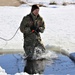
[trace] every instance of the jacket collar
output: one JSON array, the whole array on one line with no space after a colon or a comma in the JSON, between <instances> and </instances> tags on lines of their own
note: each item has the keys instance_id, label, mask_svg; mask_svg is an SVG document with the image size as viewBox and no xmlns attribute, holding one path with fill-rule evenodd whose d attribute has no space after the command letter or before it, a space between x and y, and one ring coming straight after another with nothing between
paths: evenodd
<instances>
[{"instance_id":1,"label":"jacket collar","mask_svg":"<svg viewBox=\"0 0 75 75\"><path fill-rule=\"evenodd\" d=\"M40 15L36 16L31 12L31 14L33 18L33 19L37 19L39 16Z\"/></svg>"}]
</instances>

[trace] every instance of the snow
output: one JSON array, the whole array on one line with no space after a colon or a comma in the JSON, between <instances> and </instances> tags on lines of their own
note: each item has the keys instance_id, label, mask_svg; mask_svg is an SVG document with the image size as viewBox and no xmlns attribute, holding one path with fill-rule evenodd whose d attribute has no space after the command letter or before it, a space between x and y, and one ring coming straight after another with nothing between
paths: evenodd
<instances>
[{"instance_id":1,"label":"snow","mask_svg":"<svg viewBox=\"0 0 75 75\"><path fill-rule=\"evenodd\" d=\"M50 5L52 6L49 5L48 7L40 7L40 14L43 18L45 22L46 26L45 32L42 34L41 34L43 42L45 46L48 45L57 46L63 48L64 48L70 52L74 52L75 46L75 33L74 35L75 29L75 20L74 22L75 18L75 10L74 12L75 7L74 5L62 6L54 5L56 6L52 5L54 6ZM23 16L28 15L26 14L30 13L31 6L30 8L30 6L18 7L9 7L5 6L7 7L0 7L0 18L1 16L0 23L1 27L0 28L0 37L7 39L9 39L13 36L20 25L20 24L22 20ZM22 49L23 51L23 37L22 33L18 30L17 34L16 35L12 40L8 41L7 42L1 39L0 40L1 41L0 44L0 49Z\"/></svg>"},{"instance_id":2,"label":"snow","mask_svg":"<svg viewBox=\"0 0 75 75\"><path fill-rule=\"evenodd\" d=\"M75 0L19 0L22 1L26 3L30 3L43 4L47 4L55 2L56 3L60 5L64 3L64 2L67 3L75 3Z\"/></svg>"},{"instance_id":3,"label":"snow","mask_svg":"<svg viewBox=\"0 0 75 75\"><path fill-rule=\"evenodd\" d=\"M40 7L40 14L43 18L45 22L46 26L46 28L43 34L41 34L42 40L46 48L46 46L50 47L47 49L51 50L50 49L59 51L60 53L64 51L67 50L65 51L69 52L72 57L75 57L75 52L74 54L75 50L74 51L75 47L75 20L74 22L75 18L75 6L73 5L62 6L58 5L47 5L47 7ZM5 39L9 39L13 36L20 25L21 22L23 17L24 16L31 12L30 11L31 7L28 5L23 5L19 7L0 6L0 18L1 16L0 21L0 37L4 38ZM6 54L4 55L0 55L0 75L14 74L17 75L25 75L28 73L23 72L23 70L25 63L23 60L22 55L18 54ZM50 56L51 57L50 59L54 60L53 61L54 62L47 66L46 67L44 73L45 74L57 74L62 73L63 75L66 74L75 74L75 65L73 61L67 56L61 55L62 54L57 54L57 55L53 53L51 55L49 52L48 56L50 54L49 58ZM18 30L17 34L15 36L12 40L8 41L3 41L5 40L0 39L0 51L4 50L8 51L12 49L14 51L19 49L20 51L23 50L23 37L22 33ZM53 58L53 56L58 56L58 58L56 59ZM52 61L49 61L49 63L52 62ZM63 51L61 51L62 49Z\"/></svg>"},{"instance_id":4,"label":"snow","mask_svg":"<svg viewBox=\"0 0 75 75\"><path fill-rule=\"evenodd\" d=\"M0 67L0 75L6 75L8 74L4 72L6 71Z\"/></svg>"}]
</instances>

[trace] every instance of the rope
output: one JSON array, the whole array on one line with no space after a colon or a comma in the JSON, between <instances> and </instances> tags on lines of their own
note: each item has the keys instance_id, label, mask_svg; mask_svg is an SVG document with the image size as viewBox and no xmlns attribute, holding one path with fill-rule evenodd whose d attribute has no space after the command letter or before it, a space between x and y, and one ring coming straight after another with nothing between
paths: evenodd
<instances>
[{"instance_id":1,"label":"rope","mask_svg":"<svg viewBox=\"0 0 75 75\"><path fill-rule=\"evenodd\" d=\"M13 39L18 31L20 27L19 26L15 33L10 39L6 39L1 37L0 38L1 39L5 41L9 41Z\"/></svg>"}]
</instances>

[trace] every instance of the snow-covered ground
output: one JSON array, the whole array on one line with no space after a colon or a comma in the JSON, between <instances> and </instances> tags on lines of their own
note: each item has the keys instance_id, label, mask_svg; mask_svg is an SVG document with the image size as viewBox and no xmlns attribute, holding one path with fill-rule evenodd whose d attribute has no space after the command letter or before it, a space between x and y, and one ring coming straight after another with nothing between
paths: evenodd
<instances>
[{"instance_id":1,"label":"snow-covered ground","mask_svg":"<svg viewBox=\"0 0 75 75\"><path fill-rule=\"evenodd\" d=\"M60 4L60 5L64 3L75 3L75 0L19 0L24 2L27 3L25 2L30 3L44 4L48 4L53 3Z\"/></svg>"},{"instance_id":2,"label":"snow-covered ground","mask_svg":"<svg viewBox=\"0 0 75 75\"><path fill-rule=\"evenodd\" d=\"M71 53L75 52L75 32L74 34L75 30L75 20L74 22L75 18L75 6L73 5L64 6L54 5L49 5L46 7L40 7L40 14L43 18L45 22L46 26L46 28L43 34L41 34L42 38L42 40L45 46L50 48L51 49L55 49L55 50L59 49L57 50L63 49L70 53ZM11 7L3 6L5 7L0 6L0 37L7 39L10 39L14 34L20 25L20 24L22 20L23 16L24 16L31 12L30 11L31 7L27 5L23 5L25 6L15 7ZM17 55L10 54L8 55L0 55L0 66L3 68L0 68L0 73L5 73L5 75L10 74L16 73L19 72L23 72L24 64L23 59L22 61L21 56L16 54ZM58 57L58 59L54 61L54 62L50 67L50 65L45 68L44 74L51 74L49 73L53 74L53 73L58 75L59 73L66 74L75 74L75 65L68 57L61 55L57 55ZM16 35L12 40L8 41L7 42L1 39L0 40L0 51L5 50L12 50L14 51L19 49L20 51L23 50L23 36L21 32L19 30ZM20 69L17 68L18 65L21 66ZM15 75L19 75L21 74L19 73ZM18 63L17 66L15 66L16 64L17 63ZM20 59L20 62L17 60ZM22 71L18 71L18 70L22 69L20 70ZM53 55L55 55L54 52ZM5 70L5 71L3 70L4 68ZM24 73L20 73L23 74L24 75ZM15 68L15 71L14 69Z\"/></svg>"},{"instance_id":3,"label":"snow-covered ground","mask_svg":"<svg viewBox=\"0 0 75 75\"><path fill-rule=\"evenodd\" d=\"M75 32L74 34L75 30L75 10L74 12L75 7L74 5L62 6L57 6L59 5L55 6L57 5L51 6L50 5L47 7L40 7L40 14L43 18L45 22L46 28L43 34L41 34L44 45L47 46L47 45L60 47L65 49L69 51L70 52L75 52ZM30 13L30 11L31 7L29 6L25 6L23 7L0 7L0 27L1 25L0 30L0 37L7 39L9 39L13 36L20 25L20 24L22 20L23 16L28 15L26 14ZM17 34L16 35L12 40L8 41L7 42L1 39L0 40L0 49L22 49L23 43L23 38L22 33L18 30Z\"/></svg>"}]
</instances>

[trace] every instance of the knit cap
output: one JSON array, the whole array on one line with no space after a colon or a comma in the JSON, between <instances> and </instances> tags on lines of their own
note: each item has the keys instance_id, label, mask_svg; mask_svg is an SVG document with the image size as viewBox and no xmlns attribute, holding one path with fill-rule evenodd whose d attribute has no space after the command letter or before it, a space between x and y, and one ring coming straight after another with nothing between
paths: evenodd
<instances>
[{"instance_id":1,"label":"knit cap","mask_svg":"<svg viewBox=\"0 0 75 75\"><path fill-rule=\"evenodd\" d=\"M32 13L35 9L39 9L39 6L37 5L32 5L32 7L31 11Z\"/></svg>"}]
</instances>

